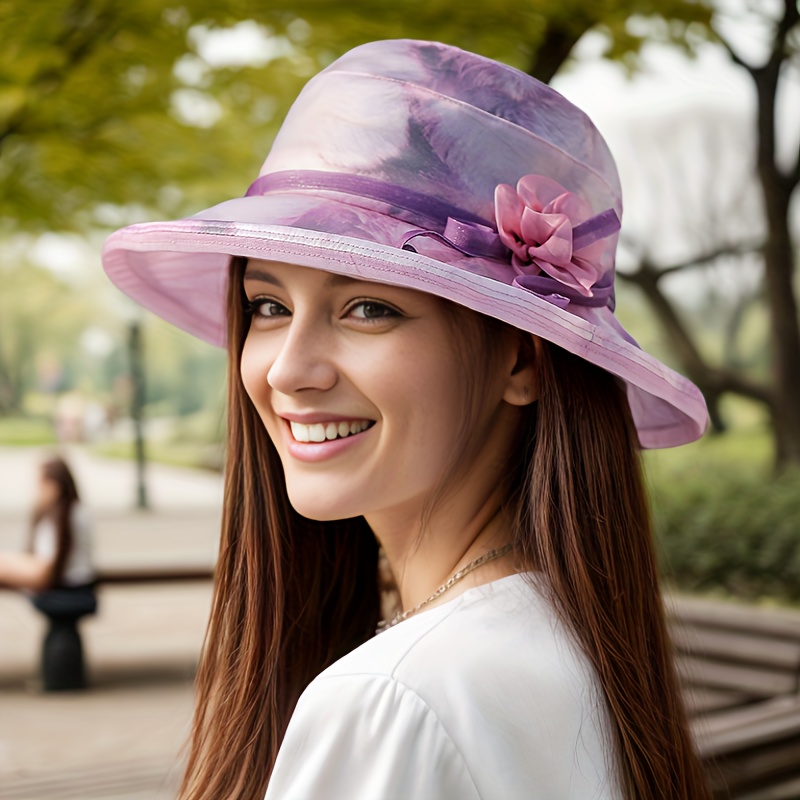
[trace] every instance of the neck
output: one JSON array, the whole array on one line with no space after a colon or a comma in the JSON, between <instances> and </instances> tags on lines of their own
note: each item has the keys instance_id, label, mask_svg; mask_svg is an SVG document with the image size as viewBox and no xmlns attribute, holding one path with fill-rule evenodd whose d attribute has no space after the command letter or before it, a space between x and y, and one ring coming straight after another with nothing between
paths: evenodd
<instances>
[{"instance_id":1,"label":"neck","mask_svg":"<svg viewBox=\"0 0 800 800\"><path fill-rule=\"evenodd\" d=\"M473 501L468 503L469 494L461 492L457 500L444 498L424 521L420 511L413 515L397 510L366 519L382 546L398 588L403 610L411 609L428 598L456 572L489 551L506 545L510 540L509 524L502 510L500 490L496 489L483 497L472 495ZM507 554L479 567L437 600L444 603L467 589L516 572L512 554Z\"/></svg>"}]
</instances>

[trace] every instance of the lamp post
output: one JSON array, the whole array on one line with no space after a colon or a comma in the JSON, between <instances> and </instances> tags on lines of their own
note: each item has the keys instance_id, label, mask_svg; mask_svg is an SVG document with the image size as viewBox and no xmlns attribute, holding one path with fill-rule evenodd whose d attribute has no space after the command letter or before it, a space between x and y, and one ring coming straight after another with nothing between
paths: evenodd
<instances>
[{"instance_id":1,"label":"lamp post","mask_svg":"<svg viewBox=\"0 0 800 800\"><path fill-rule=\"evenodd\" d=\"M145 473L146 462L143 427L143 412L145 400L145 389L141 324L139 319L132 319L129 324L128 348L131 383L131 418L133 423L136 470L136 508L144 510L149 507L148 503Z\"/></svg>"}]
</instances>

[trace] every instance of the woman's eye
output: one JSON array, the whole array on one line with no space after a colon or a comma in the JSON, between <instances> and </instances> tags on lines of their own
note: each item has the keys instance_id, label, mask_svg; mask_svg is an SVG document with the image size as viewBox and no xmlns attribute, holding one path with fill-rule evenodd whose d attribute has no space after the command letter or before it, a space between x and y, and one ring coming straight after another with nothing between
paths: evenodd
<instances>
[{"instance_id":1,"label":"woman's eye","mask_svg":"<svg viewBox=\"0 0 800 800\"><path fill-rule=\"evenodd\" d=\"M400 316L400 313L391 307L376 301L361 301L351 307L348 313L351 317L370 320L381 319Z\"/></svg>"},{"instance_id":2,"label":"woman's eye","mask_svg":"<svg viewBox=\"0 0 800 800\"><path fill-rule=\"evenodd\" d=\"M267 317L267 318L279 316L289 316L290 312L286 307L276 301L263 298L258 298L248 301L247 310L255 316Z\"/></svg>"}]
</instances>

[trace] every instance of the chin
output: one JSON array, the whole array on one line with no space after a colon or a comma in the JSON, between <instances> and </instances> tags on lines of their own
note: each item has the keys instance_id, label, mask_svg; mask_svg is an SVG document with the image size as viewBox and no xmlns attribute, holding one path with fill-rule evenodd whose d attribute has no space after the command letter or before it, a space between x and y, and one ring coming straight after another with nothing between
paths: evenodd
<instances>
[{"instance_id":1,"label":"chin","mask_svg":"<svg viewBox=\"0 0 800 800\"><path fill-rule=\"evenodd\" d=\"M288 498L294 510L299 514L308 519L320 522L334 521L362 516L362 510L356 510L350 503L343 503L341 497L334 498L327 498L320 493L312 493L307 490L299 492L288 491Z\"/></svg>"}]
</instances>

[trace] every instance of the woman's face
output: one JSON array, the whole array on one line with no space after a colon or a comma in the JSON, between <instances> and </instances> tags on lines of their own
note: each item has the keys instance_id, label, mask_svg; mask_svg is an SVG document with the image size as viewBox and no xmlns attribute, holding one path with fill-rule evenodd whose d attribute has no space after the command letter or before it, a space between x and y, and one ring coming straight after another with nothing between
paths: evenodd
<instances>
[{"instance_id":1,"label":"woman's face","mask_svg":"<svg viewBox=\"0 0 800 800\"><path fill-rule=\"evenodd\" d=\"M244 289L253 313L241 360L242 381L281 458L291 505L303 516L320 520L339 519L390 511L405 515L420 510L450 468L462 435L467 380L443 300L412 290L359 281L308 268L251 260L244 276ZM484 466L487 481L495 482L513 441L519 410L505 402L506 374L512 372L517 355L510 340L487 381L476 393L479 398L469 436L476 454L471 463Z\"/></svg>"}]
</instances>

